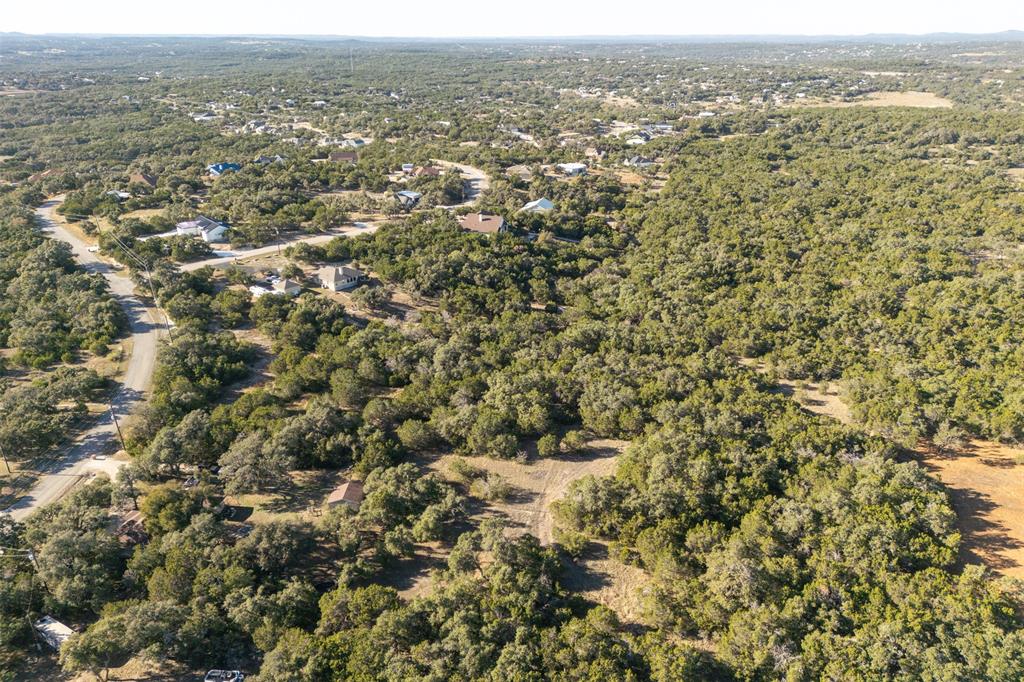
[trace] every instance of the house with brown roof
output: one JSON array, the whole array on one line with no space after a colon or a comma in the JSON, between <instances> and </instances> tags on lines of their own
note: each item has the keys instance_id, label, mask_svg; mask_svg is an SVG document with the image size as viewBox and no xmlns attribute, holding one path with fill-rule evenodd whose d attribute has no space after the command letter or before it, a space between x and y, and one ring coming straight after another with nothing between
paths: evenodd
<instances>
[{"instance_id":1,"label":"house with brown roof","mask_svg":"<svg viewBox=\"0 0 1024 682\"><path fill-rule=\"evenodd\" d=\"M358 153L354 151L337 151L330 153L328 158L330 162L355 164L358 159Z\"/></svg>"},{"instance_id":2,"label":"house with brown roof","mask_svg":"<svg viewBox=\"0 0 1024 682\"><path fill-rule=\"evenodd\" d=\"M136 172L129 175L129 184L141 184L149 186L151 188L155 188L157 184L157 177L146 173Z\"/></svg>"},{"instance_id":3,"label":"house with brown roof","mask_svg":"<svg viewBox=\"0 0 1024 682\"><path fill-rule=\"evenodd\" d=\"M364 498L363 483L358 480L348 480L339 485L327 498L326 503L328 507L333 507L344 503L356 512Z\"/></svg>"},{"instance_id":4,"label":"house with brown roof","mask_svg":"<svg viewBox=\"0 0 1024 682\"><path fill-rule=\"evenodd\" d=\"M498 215L479 212L469 214L459 217L459 225L465 230L485 234L491 234L504 232L508 229L504 218Z\"/></svg>"},{"instance_id":5,"label":"house with brown roof","mask_svg":"<svg viewBox=\"0 0 1024 682\"><path fill-rule=\"evenodd\" d=\"M431 166L420 166L413 169L412 174L415 177L438 177L442 172L437 167Z\"/></svg>"}]
</instances>

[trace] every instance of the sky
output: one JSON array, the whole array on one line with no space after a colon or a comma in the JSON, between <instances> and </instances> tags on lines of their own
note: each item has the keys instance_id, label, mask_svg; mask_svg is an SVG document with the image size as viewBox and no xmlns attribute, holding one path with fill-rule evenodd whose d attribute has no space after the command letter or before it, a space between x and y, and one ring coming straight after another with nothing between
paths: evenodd
<instances>
[{"instance_id":1,"label":"sky","mask_svg":"<svg viewBox=\"0 0 1024 682\"><path fill-rule=\"evenodd\" d=\"M756 34L811 35L858 35L867 33L992 32L1024 28L1024 0L858 0L843 2L824 0L647 0L516 0L508 3L483 0L281 0L180 0L149 2L134 0L8 0L0 13L0 32L49 33L339 35L409 37L480 37L622 35L744 35Z\"/></svg>"}]
</instances>

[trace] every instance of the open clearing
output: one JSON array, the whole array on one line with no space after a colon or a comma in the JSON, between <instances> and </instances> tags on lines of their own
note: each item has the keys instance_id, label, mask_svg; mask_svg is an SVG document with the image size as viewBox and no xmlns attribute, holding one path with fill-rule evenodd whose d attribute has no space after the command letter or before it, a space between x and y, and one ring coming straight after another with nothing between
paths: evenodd
<instances>
[{"instance_id":1,"label":"open clearing","mask_svg":"<svg viewBox=\"0 0 1024 682\"><path fill-rule=\"evenodd\" d=\"M786 104L785 106L804 107L825 107L836 108L859 107L903 107L926 108L950 108L955 105L952 101L929 92L913 91L905 92L873 92L855 100L823 100L810 98Z\"/></svg>"},{"instance_id":2,"label":"open clearing","mask_svg":"<svg viewBox=\"0 0 1024 682\"><path fill-rule=\"evenodd\" d=\"M580 453L530 461L498 460L485 457L464 457L467 463L490 474L496 474L514 487L514 492L505 500L484 503L480 516L499 516L509 520L512 534L532 533L546 546L553 541L553 524L551 504L564 496L572 482L588 475L605 476L613 474L619 456L628 444L624 441L601 439L590 441ZM649 583L649 578L643 570L622 563L609 555L608 544L601 542L591 542L581 559L565 562L565 586L581 593L586 598L613 609L624 622L640 622L645 585ZM430 464L430 468L451 479L449 466L455 455L447 455ZM412 594L421 594L425 591L421 580L407 590Z\"/></svg>"},{"instance_id":3,"label":"open clearing","mask_svg":"<svg viewBox=\"0 0 1024 682\"><path fill-rule=\"evenodd\" d=\"M950 453L942 453L931 447L918 449L918 460L943 483L949 492L958 517L958 525L963 537L960 558L961 564L982 563L998 574L1024 579L1024 466L1017 461L1024 461L1024 449L1013 448L994 442L975 440L960 450Z\"/></svg>"},{"instance_id":4,"label":"open clearing","mask_svg":"<svg viewBox=\"0 0 1024 682\"><path fill-rule=\"evenodd\" d=\"M1010 177L1013 180L1020 183L1024 183L1024 168L1011 168L1007 169L1007 173Z\"/></svg>"}]
</instances>

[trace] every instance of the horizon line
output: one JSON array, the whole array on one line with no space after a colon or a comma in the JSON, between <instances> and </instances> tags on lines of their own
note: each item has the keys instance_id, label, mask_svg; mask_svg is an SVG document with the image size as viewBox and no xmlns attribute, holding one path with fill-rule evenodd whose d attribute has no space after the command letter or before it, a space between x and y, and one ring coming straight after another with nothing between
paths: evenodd
<instances>
[{"instance_id":1,"label":"horizon line","mask_svg":"<svg viewBox=\"0 0 1024 682\"><path fill-rule=\"evenodd\" d=\"M437 36L415 35L359 35L324 33L271 33L221 32L205 33L183 32L161 33L137 32L56 32L34 33L19 31L0 31L0 36L18 36L40 38L55 37L108 38L227 38L353 40L371 41L375 40L448 41L466 40L475 41L507 40L512 41L545 40L686 40L770 39L819 40L889 38L908 38L923 39L939 37L970 38L983 38L1015 35L1024 39L1024 29L1004 29L999 31L977 32L949 31L931 31L923 33L884 31L851 34L831 33L737 33L641 34L576 34L554 35L453 35Z\"/></svg>"}]
</instances>

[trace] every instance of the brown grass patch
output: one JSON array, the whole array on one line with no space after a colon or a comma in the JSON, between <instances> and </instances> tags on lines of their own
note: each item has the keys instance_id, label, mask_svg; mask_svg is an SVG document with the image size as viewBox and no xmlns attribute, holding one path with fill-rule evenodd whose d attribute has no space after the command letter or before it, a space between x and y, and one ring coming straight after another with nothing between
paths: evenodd
<instances>
[{"instance_id":1,"label":"brown grass patch","mask_svg":"<svg viewBox=\"0 0 1024 682\"><path fill-rule=\"evenodd\" d=\"M855 100L844 100L838 99L824 100L811 98L790 102L783 106L844 108L851 107L902 107L925 108L950 108L955 105L952 101L929 92L913 91L905 92L873 92Z\"/></svg>"},{"instance_id":2,"label":"brown grass patch","mask_svg":"<svg viewBox=\"0 0 1024 682\"><path fill-rule=\"evenodd\" d=\"M1024 494L1024 467L1018 462L1024 462L1024 450L988 441L974 440L961 450L944 453L933 447L922 447L917 454L919 461L946 486L958 517L958 526L962 534L960 561L961 565L982 563L998 574L1024 579Z\"/></svg>"},{"instance_id":3,"label":"brown grass patch","mask_svg":"<svg viewBox=\"0 0 1024 682\"><path fill-rule=\"evenodd\" d=\"M1010 178L1015 182L1024 183L1024 168L1011 168L1006 171Z\"/></svg>"},{"instance_id":4,"label":"brown grass patch","mask_svg":"<svg viewBox=\"0 0 1024 682\"><path fill-rule=\"evenodd\" d=\"M161 208L152 208L150 209L140 209L123 213L120 217L123 219L132 218L143 220L156 216L165 214L165 209Z\"/></svg>"},{"instance_id":5,"label":"brown grass patch","mask_svg":"<svg viewBox=\"0 0 1024 682\"><path fill-rule=\"evenodd\" d=\"M794 399L806 410L815 414L831 417L844 424L851 424L853 420L848 406L842 401L840 391L836 385L825 382L794 381L780 379L778 383L782 393Z\"/></svg>"}]
</instances>

